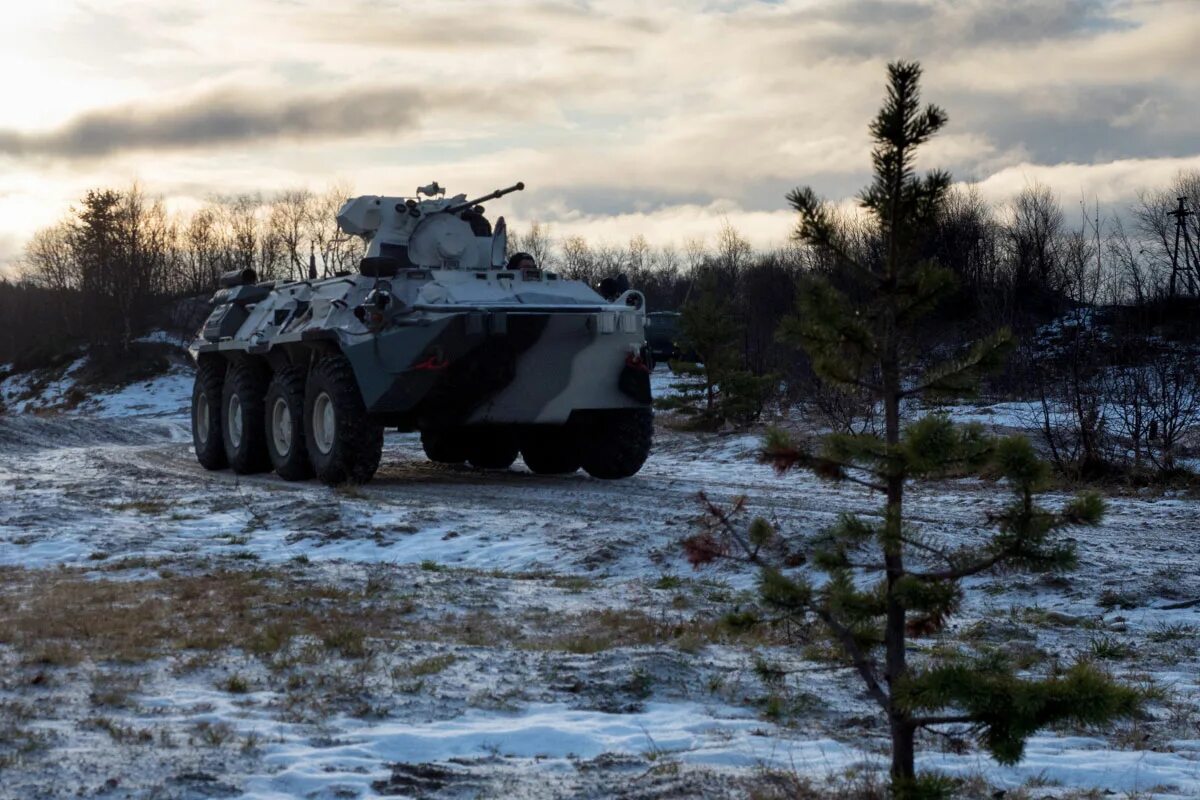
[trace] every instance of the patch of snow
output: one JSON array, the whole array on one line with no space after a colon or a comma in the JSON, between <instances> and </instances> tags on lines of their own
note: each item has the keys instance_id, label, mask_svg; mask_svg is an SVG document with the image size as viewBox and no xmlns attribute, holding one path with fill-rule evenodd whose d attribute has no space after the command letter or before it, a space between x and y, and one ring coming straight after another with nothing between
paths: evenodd
<instances>
[{"instance_id":1,"label":"patch of snow","mask_svg":"<svg viewBox=\"0 0 1200 800\"><path fill-rule=\"evenodd\" d=\"M650 376L652 397L656 399L679 395L678 384L700 383L700 379L696 376L687 376L673 373L666 363L656 365Z\"/></svg>"},{"instance_id":2,"label":"patch of snow","mask_svg":"<svg viewBox=\"0 0 1200 800\"><path fill-rule=\"evenodd\" d=\"M988 427L997 427L1015 429L1028 429L1041 424L1042 408L1040 402L1028 401L1018 401L987 404L971 404L965 403L930 407L929 412L945 413L954 421L961 424L978 423Z\"/></svg>"},{"instance_id":3,"label":"patch of snow","mask_svg":"<svg viewBox=\"0 0 1200 800\"><path fill-rule=\"evenodd\" d=\"M741 710L688 703L648 703L641 712L618 714L573 709L561 704L533 704L514 714L474 709L454 719L427 722L383 723L342 718L328 721L337 732L338 744L314 747L305 737L284 737L285 742L267 747L264 762L277 770L245 781L246 796L263 800L308 795L333 785L355 787L367 792L372 782L390 775L389 763L424 763L495 756L526 761L526 769L558 771L572 769L571 762L607 754L672 757L685 763L745 767L767 763L817 769L840 768L860 755L828 738L792 743L754 735L764 725Z\"/></svg>"},{"instance_id":4,"label":"patch of snow","mask_svg":"<svg viewBox=\"0 0 1200 800\"><path fill-rule=\"evenodd\" d=\"M1108 794L1116 793L1163 798L1193 798L1200 795L1200 741L1174 741L1171 752L1158 752L1151 750L1115 750L1103 739L1072 736L1036 735L1027 742L1024 759L1016 766L1001 766L989 758L979 755L924 755L918 758L918 768L965 776L984 775L992 784L1009 789L1017 788L1032 780L1065 787L1084 787Z\"/></svg>"},{"instance_id":5,"label":"patch of snow","mask_svg":"<svg viewBox=\"0 0 1200 800\"><path fill-rule=\"evenodd\" d=\"M87 363L87 356L78 358L58 373L57 377L41 386L37 384L46 377L44 371L35 371L12 376L0 382L0 398L11 413L31 413L47 409L62 403L66 393L76 384L71 376Z\"/></svg>"},{"instance_id":6,"label":"patch of snow","mask_svg":"<svg viewBox=\"0 0 1200 800\"><path fill-rule=\"evenodd\" d=\"M156 330L132 340L141 343L157 343L168 344L180 347L186 347L190 337L185 336L175 333L171 333L164 330Z\"/></svg>"},{"instance_id":7,"label":"patch of snow","mask_svg":"<svg viewBox=\"0 0 1200 800\"><path fill-rule=\"evenodd\" d=\"M388 434L381 473L363 488L336 490L314 483L202 470L194 461L186 417L192 371L179 366L163 376L89 399L76 414L0 420L0 564L33 568L63 564L100 567L126 557L164 558L179 566L232 556L277 565L299 556L318 569L358 576L375 564L472 567L479 576L496 570L581 576L595 589L575 595L536 582L511 580L482 605L498 614L509 608L583 613L609 607L647 608L654 581L663 573L710 581L714 591L730 596L754 583L753 572L731 565L696 574L683 561L678 541L694 529L700 490L721 503L745 495L749 513L765 515L793 534L813 534L845 511L877 516L879 499L859 487L826 483L806 473L779 476L758 460L759 434L686 434L660 429L654 451L639 475L624 481L597 481L582 474L536 477L522 466L489 472L430 464L414 434ZM822 712L789 729L763 721L753 704L755 693L738 690L735 700L707 703L702 688L681 699L656 684L645 704L623 713L575 707L554 694L525 697L507 712L473 707L435 712L413 700L389 705L378 719L331 714L317 728L287 718L285 695L264 691L235 696L213 688L212 676L181 676L150 688L121 720L139 725L223 723L261 738L262 760L246 775L228 776L247 797L330 796L341 788L370 797L372 781L388 779L392 764L482 759L485 768L573 775L580 759L621 752L646 761L657 752L683 763L743 772L762 764L821 778L858 765L885 771L870 733L837 728L863 701L852 676L822 665L819 672L796 675L793 686L820 698ZM972 577L957 625L1014 619L1012 608L1029 607L1079 621L1027 634L1036 646L1067 659L1087 653L1092 637L1107 634L1134 645L1158 627L1200 622L1197 607L1166 608L1200 594L1193 533L1200 528L1200 502L1181 496L1113 498L1103 525L1077 533L1081 570L1065 585L1020 576ZM1030 740L1023 763L1003 768L984 755L920 752L920 767L959 774L981 774L1004 788L1038 777L1059 781L1066 787L1187 797L1200 795L1200 741L1173 733L1151 750L1124 749L1102 731L1090 736L1043 733ZM908 496L912 524L933 541L960 546L980 536L988 515L1010 500L1002 486L980 480L951 480L915 485ZM1194 648L1186 641L1175 664L1131 663L1191 709L1199 696ZM947 407L954 418L1020 428L1036 404ZM1130 595L1136 607L1117 611L1097 604L1102 590ZM661 368L650 376L657 395L678 378ZM507 651L479 647L458 657L477 662ZM153 568L112 573L133 581L155 575ZM619 664L629 674L628 656L650 648L628 648ZM718 661L714 646L691 661ZM738 681L743 664L720 672ZM1050 494L1045 503L1059 505L1066 495Z\"/></svg>"},{"instance_id":8,"label":"patch of snow","mask_svg":"<svg viewBox=\"0 0 1200 800\"><path fill-rule=\"evenodd\" d=\"M76 411L104 418L121 417L188 417L191 399L194 371L188 367L174 366L166 373L147 381L130 384L116 390L92 394Z\"/></svg>"},{"instance_id":9,"label":"patch of snow","mask_svg":"<svg viewBox=\"0 0 1200 800\"><path fill-rule=\"evenodd\" d=\"M130 384L117 389L89 390L84 400L62 413L106 418L127 417L188 417L194 371L189 366L175 365L166 372L151 379ZM54 371L55 379L46 381L47 370L40 370L14 375L0 381L0 399L10 413L20 414L59 410L69 400L68 393L76 386L75 373L88 362L86 356L77 359L61 371Z\"/></svg>"}]
</instances>

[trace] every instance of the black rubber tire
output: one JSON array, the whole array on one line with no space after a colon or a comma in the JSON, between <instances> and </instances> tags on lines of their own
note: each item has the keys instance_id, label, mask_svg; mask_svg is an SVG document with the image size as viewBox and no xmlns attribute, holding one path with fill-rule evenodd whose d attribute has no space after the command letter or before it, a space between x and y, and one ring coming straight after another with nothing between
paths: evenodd
<instances>
[{"instance_id":1,"label":"black rubber tire","mask_svg":"<svg viewBox=\"0 0 1200 800\"><path fill-rule=\"evenodd\" d=\"M207 470L220 470L229 466L221 433L222 394L226 368L226 361L205 357L197 365L191 404L191 418L194 450L199 463Z\"/></svg>"},{"instance_id":2,"label":"black rubber tire","mask_svg":"<svg viewBox=\"0 0 1200 800\"><path fill-rule=\"evenodd\" d=\"M461 464L467 460L468 452L468 441L464 432L457 428L441 428L421 430L421 441L424 452L431 461L448 464Z\"/></svg>"},{"instance_id":3,"label":"black rubber tire","mask_svg":"<svg viewBox=\"0 0 1200 800\"><path fill-rule=\"evenodd\" d=\"M566 426L540 426L525 431L520 438L521 455L527 467L536 474L566 474L576 472L581 465L579 447L572 430Z\"/></svg>"},{"instance_id":4,"label":"black rubber tire","mask_svg":"<svg viewBox=\"0 0 1200 800\"><path fill-rule=\"evenodd\" d=\"M261 366L250 362L232 362L226 372L222 394L221 432L225 451L230 466L237 474L250 474L269 471L272 466L267 453L264 402L268 375ZM240 435L235 436L234 428L237 422L231 405L236 401L240 408L241 428Z\"/></svg>"},{"instance_id":5,"label":"black rubber tire","mask_svg":"<svg viewBox=\"0 0 1200 800\"><path fill-rule=\"evenodd\" d=\"M311 465L317 478L326 484L366 483L375 475L381 460L384 428L369 419L349 361L340 355L322 357L309 374L306 381L304 411L304 433ZM323 439L316 427L314 409L322 395L328 399L333 419L332 424L325 432L329 442L328 452L321 449ZM321 423L323 431L328 420Z\"/></svg>"},{"instance_id":6,"label":"black rubber tire","mask_svg":"<svg viewBox=\"0 0 1200 800\"><path fill-rule=\"evenodd\" d=\"M306 374L304 368L297 366L288 366L278 371L273 375L265 396L265 412L266 440L268 455L276 473L285 480L296 481L311 478L314 474L305 439L304 415ZM276 426L290 424L291 436L277 436ZM276 409L278 403L280 414L287 417L277 417Z\"/></svg>"},{"instance_id":7,"label":"black rubber tire","mask_svg":"<svg viewBox=\"0 0 1200 800\"><path fill-rule=\"evenodd\" d=\"M639 471L650 453L653 437L653 415L650 409L618 409L614 410L592 411L580 415L576 423L582 467L591 476L603 479L618 479L630 477Z\"/></svg>"},{"instance_id":8,"label":"black rubber tire","mask_svg":"<svg viewBox=\"0 0 1200 800\"><path fill-rule=\"evenodd\" d=\"M475 429L469 429L467 433L467 460L472 466L482 469L507 469L516 459L519 453L517 438L511 429L503 427L483 427Z\"/></svg>"}]
</instances>

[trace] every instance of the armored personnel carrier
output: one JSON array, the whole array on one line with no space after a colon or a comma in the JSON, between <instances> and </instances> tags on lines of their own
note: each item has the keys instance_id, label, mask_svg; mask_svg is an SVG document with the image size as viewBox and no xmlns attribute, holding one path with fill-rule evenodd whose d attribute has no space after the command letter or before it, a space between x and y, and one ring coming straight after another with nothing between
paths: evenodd
<instances>
[{"instance_id":1,"label":"armored personnel carrier","mask_svg":"<svg viewBox=\"0 0 1200 800\"><path fill-rule=\"evenodd\" d=\"M346 201L336 217L341 231L365 239L367 247L358 272L296 282L259 283L253 269L225 274L213 299L214 308L190 349L197 366L191 409L195 453L203 467L248 473L272 470L287 481L315 477L330 484L370 481L379 466L385 427L419 432L426 455L433 461L505 469L520 455L534 473L569 473L581 468L596 478L615 479L635 475L649 454L653 428L644 331L644 296L631 289L608 301L583 283L540 269L527 257L508 267L503 217L492 227L480 203L525 188L521 183L470 201L464 194L448 198L436 183L420 188L415 197L362 196Z\"/></svg>"}]
</instances>

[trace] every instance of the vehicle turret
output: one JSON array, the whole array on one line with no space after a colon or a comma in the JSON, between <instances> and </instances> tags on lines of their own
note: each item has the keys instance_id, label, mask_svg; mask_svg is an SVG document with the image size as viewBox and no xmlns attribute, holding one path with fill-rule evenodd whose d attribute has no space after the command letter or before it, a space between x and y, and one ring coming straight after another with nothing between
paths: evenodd
<instances>
[{"instance_id":1,"label":"vehicle turret","mask_svg":"<svg viewBox=\"0 0 1200 800\"><path fill-rule=\"evenodd\" d=\"M505 226L501 217L494 228L484 215L480 203L525 189L522 182L471 200L464 194L446 198L442 187L434 182L418 189L416 197L362 196L348 199L338 212L337 221L340 229L347 234L363 237L367 242L366 257L396 258L400 267L440 269L484 269L503 266L506 243Z\"/></svg>"}]
</instances>

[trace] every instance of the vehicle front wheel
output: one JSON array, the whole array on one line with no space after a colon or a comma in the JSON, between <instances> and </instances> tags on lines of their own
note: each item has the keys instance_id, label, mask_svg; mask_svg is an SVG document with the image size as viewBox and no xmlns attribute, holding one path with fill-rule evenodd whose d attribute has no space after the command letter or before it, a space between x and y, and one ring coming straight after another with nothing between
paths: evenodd
<instances>
[{"instance_id":1,"label":"vehicle front wheel","mask_svg":"<svg viewBox=\"0 0 1200 800\"><path fill-rule=\"evenodd\" d=\"M229 466L221 434L221 418L222 396L226 365L224 361L206 357L198 363L194 383L191 405L191 417L194 448L198 462L207 470L219 470Z\"/></svg>"},{"instance_id":2,"label":"vehicle front wheel","mask_svg":"<svg viewBox=\"0 0 1200 800\"><path fill-rule=\"evenodd\" d=\"M312 477L313 473L304 434L305 372L302 367L288 366L275 373L267 390L265 402L267 433L266 438L269 457L276 473L287 481L303 480Z\"/></svg>"},{"instance_id":3,"label":"vehicle front wheel","mask_svg":"<svg viewBox=\"0 0 1200 800\"><path fill-rule=\"evenodd\" d=\"M604 479L617 479L629 477L637 473L648 458L653 440L653 416L651 410L642 408L587 411L572 423L577 425L581 461L583 469L594 477Z\"/></svg>"},{"instance_id":4,"label":"vehicle front wheel","mask_svg":"<svg viewBox=\"0 0 1200 800\"><path fill-rule=\"evenodd\" d=\"M231 468L238 474L251 474L269 470L271 465L267 452L264 405L264 397L266 390L266 378L263 370L259 365L241 360L230 364L226 373L222 395L222 432L224 447Z\"/></svg>"},{"instance_id":5,"label":"vehicle front wheel","mask_svg":"<svg viewBox=\"0 0 1200 800\"><path fill-rule=\"evenodd\" d=\"M306 384L304 411L304 431L310 461L317 477L326 484L364 483L370 480L377 470L381 459L384 429L369 419L350 364L342 355L324 357L309 373Z\"/></svg>"}]
</instances>

